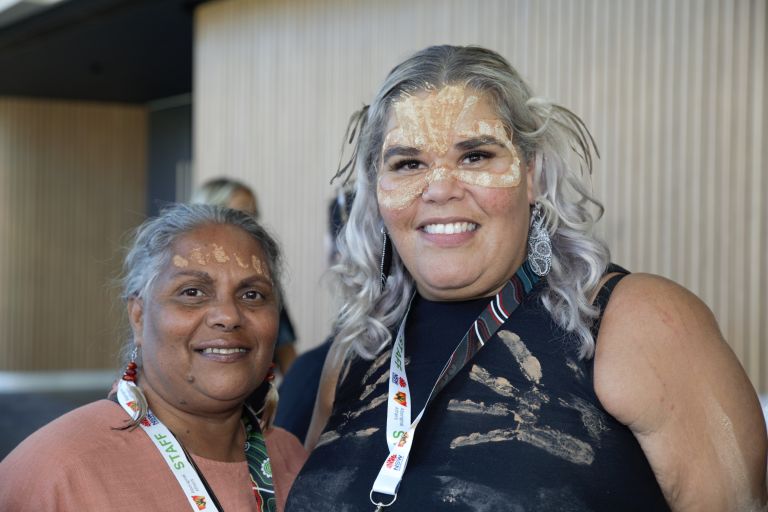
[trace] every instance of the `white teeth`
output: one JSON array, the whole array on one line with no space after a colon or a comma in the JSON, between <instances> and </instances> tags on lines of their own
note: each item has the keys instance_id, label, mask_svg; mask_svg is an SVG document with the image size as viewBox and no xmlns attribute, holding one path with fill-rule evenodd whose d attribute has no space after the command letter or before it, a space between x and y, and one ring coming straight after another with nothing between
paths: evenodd
<instances>
[{"instance_id":1,"label":"white teeth","mask_svg":"<svg viewBox=\"0 0 768 512\"><path fill-rule=\"evenodd\" d=\"M430 224L423 227L424 231L430 234L456 234L477 230L477 224L469 222L456 222L458 223L442 224Z\"/></svg>"},{"instance_id":2,"label":"white teeth","mask_svg":"<svg viewBox=\"0 0 768 512\"><path fill-rule=\"evenodd\" d=\"M202 351L202 353L207 354L222 354L226 355L235 353L246 352L246 349L242 348L207 348Z\"/></svg>"}]
</instances>

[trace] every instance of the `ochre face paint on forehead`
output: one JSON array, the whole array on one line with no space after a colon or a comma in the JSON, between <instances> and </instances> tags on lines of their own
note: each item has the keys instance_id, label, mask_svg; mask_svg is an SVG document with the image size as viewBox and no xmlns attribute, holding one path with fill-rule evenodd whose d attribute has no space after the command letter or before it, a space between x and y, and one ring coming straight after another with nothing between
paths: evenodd
<instances>
[{"instance_id":1,"label":"ochre face paint on forehead","mask_svg":"<svg viewBox=\"0 0 768 512\"><path fill-rule=\"evenodd\" d=\"M213 249L212 253L216 262L221 263L227 263L230 259L222 247L212 243Z\"/></svg>"},{"instance_id":2,"label":"ochre face paint on forehead","mask_svg":"<svg viewBox=\"0 0 768 512\"><path fill-rule=\"evenodd\" d=\"M425 98L414 96L406 96L393 104L394 112L400 127L390 133L384 143L385 148L396 140L397 145L406 145L428 151L443 154L450 149L452 132L457 123L477 101L477 96L471 96L465 99L465 88L461 86L448 85L436 92L432 92Z\"/></svg>"},{"instance_id":3,"label":"ochre face paint on forehead","mask_svg":"<svg viewBox=\"0 0 768 512\"><path fill-rule=\"evenodd\" d=\"M257 273L261 275L265 275L265 273L262 268L262 264L261 260L254 255L251 256L252 266Z\"/></svg>"},{"instance_id":4,"label":"ochre face paint on forehead","mask_svg":"<svg viewBox=\"0 0 768 512\"><path fill-rule=\"evenodd\" d=\"M189 261L181 256L179 255L174 255L173 258L173 265L179 268L184 268L188 266L189 265Z\"/></svg>"},{"instance_id":5,"label":"ochre face paint on forehead","mask_svg":"<svg viewBox=\"0 0 768 512\"><path fill-rule=\"evenodd\" d=\"M243 258L238 254L232 251L231 256L224 247L216 244L212 244L208 247L196 247L191 250L187 258L181 255L177 254L172 257L172 262L175 267L180 268L185 268L189 266L190 260L200 265L204 266L212 262L220 264L226 264L234 261L240 268L247 269L252 268L257 274L270 280L269 266L256 255L250 255L250 261L247 257Z\"/></svg>"},{"instance_id":6,"label":"ochre face paint on forehead","mask_svg":"<svg viewBox=\"0 0 768 512\"><path fill-rule=\"evenodd\" d=\"M249 265L243 261L237 253L234 253L234 256L237 263L241 268L249 268Z\"/></svg>"},{"instance_id":7,"label":"ochre face paint on forehead","mask_svg":"<svg viewBox=\"0 0 768 512\"><path fill-rule=\"evenodd\" d=\"M190 258L198 264L203 266L207 264L207 258L203 254L199 247L193 249L190 254Z\"/></svg>"},{"instance_id":8,"label":"ochre face paint on forehead","mask_svg":"<svg viewBox=\"0 0 768 512\"><path fill-rule=\"evenodd\" d=\"M382 150L383 155L389 149L401 146L405 149L414 148L431 155L432 161L421 169L400 173L383 169L378 178L377 190L380 206L389 209L405 209L432 183L446 179L455 179L471 185L495 188L517 187L521 182L520 159L501 119L472 119L479 100L478 95L468 94L465 86L448 85L425 96L407 96L392 104L397 126L387 134ZM444 158L456 142L488 139L487 144L497 144L508 152L509 156L503 155L498 160L512 160L509 164L502 167L491 165L484 166L468 165L466 169L459 164L448 165Z\"/></svg>"}]
</instances>

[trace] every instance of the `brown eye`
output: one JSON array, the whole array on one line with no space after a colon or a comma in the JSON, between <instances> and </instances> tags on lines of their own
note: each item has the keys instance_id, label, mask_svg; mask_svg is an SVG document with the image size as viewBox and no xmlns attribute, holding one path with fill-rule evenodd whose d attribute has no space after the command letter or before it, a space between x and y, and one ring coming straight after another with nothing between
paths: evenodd
<instances>
[{"instance_id":1,"label":"brown eye","mask_svg":"<svg viewBox=\"0 0 768 512\"><path fill-rule=\"evenodd\" d=\"M392 170L397 171L409 171L421 169L424 164L417 160L409 159L411 160L403 160L397 162L391 166Z\"/></svg>"},{"instance_id":2,"label":"brown eye","mask_svg":"<svg viewBox=\"0 0 768 512\"><path fill-rule=\"evenodd\" d=\"M243 298L247 300L263 300L265 297L262 293L256 290L249 290L243 294Z\"/></svg>"},{"instance_id":3,"label":"brown eye","mask_svg":"<svg viewBox=\"0 0 768 512\"><path fill-rule=\"evenodd\" d=\"M197 288L186 288L181 291L181 295L187 297L199 297L203 296L203 292L199 289Z\"/></svg>"},{"instance_id":4,"label":"brown eye","mask_svg":"<svg viewBox=\"0 0 768 512\"><path fill-rule=\"evenodd\" d=\"M462 163L467 164L472 164L479 163L488 159L492 158L494 155L490 153L482 151L473 151L463 156Z\"/></svg>"}]
</instances>

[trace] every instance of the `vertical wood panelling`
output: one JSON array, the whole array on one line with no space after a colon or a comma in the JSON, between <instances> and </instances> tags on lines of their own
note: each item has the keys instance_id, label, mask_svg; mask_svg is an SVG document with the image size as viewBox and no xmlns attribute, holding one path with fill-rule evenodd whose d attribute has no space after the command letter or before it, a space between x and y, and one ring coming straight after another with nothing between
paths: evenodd
<instances>
[{"instance_id":1,"label":"vertical wood panelling","mask_svg":"<svg viewBox=\"0 0 768 512\"><path fill-rule=\"evenodd\" d=\"M334 309L320 279L326 264L322 251L327 201L334 192L327 182L337 165L339 144L350 113L369 99L389 69L409 54L431 43L480 44L497 50L511 61L539 94L566 105L582 115L598 140L602 158L592 179L595 191L607 211L597 230L611 244L614 260L634 270L662 274L688 287L713 309L727 338L759 390L768 392L768 320L768 220L768 180L762 175L766 157L766 6L763 0L516 0L386 1L321 0L227 0L203 4L196 13L195 136L195 182L222 174L234 175L255 186L262 201L265 219L282 240L289 266L288 301L296 320L303 349L319 343L328 332Z\"/></svg>"},{"instance_id":2,"label":"vertical wood panelling","mask_svg":"<svg viewBox=\"0 0 768 512\"><path fill-rule=\"evenodd\" d=\"M10 98L0 98L0 266L0 370L46 370L108 368L114 367L122 313L114 301L110 280L116 276L122 261L119 252L124 232L142 219L144 209L146 116L143 108L124 106Z\"/></svg>"},{"instance_id":3,"label":"vertical wood panelling","mask_svg":"<svg viewBox=\"0 0 768 512\"><path fill-rule=\"evenodd\" d=\"M750 143L749 160L748 188L751 192L750 209L746 212L749 222L743 221L750 227L745 245L750 247L747 267L751 292L749 295L750 315L753 319L748 330L752 358L746 360L752 378L759 374L759 385L764 393L768 387L768 334L768 317L765 313L768 308L768 272L766 262L768 258L768 181L764 172L768 163L768 146L765 142L768 136L768 99L766 95L768 80L768 56L766 36L766 27L768 27L768 8L765 3L758 0L750 3L750 29L749 78L749 110L752 114L747 122Z\"/></svg>"}]
</instances>

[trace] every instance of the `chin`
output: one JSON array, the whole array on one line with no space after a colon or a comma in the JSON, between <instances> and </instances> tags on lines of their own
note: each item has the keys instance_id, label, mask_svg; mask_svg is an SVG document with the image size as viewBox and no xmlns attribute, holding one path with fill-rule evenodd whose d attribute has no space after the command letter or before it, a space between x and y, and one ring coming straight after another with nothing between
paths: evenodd
<instances>
[{"instance_id":1,"label":"chin","mask_svg":"<svg viewBox=\"0 0 768 512\"><path fill-rule=\"evenodd\" d=\"M244 402L256 387L251 386L246 388L241 383L238 385L231 385L213 386L203 392L211 399L230 404L238 402Z\"/></svg>"},{"instance_id":2,"label":"chin","mask_svg":"<svg viewBox=\"0 0 768 512\"><path fill-rule=\"evenodd\" d=\"M429 281L422 285L417 285L421 295L431 300L461 300L475 298L467 288L472 285L472 281L465 282L461 281Z\"/></svg>"}]
</instances>

